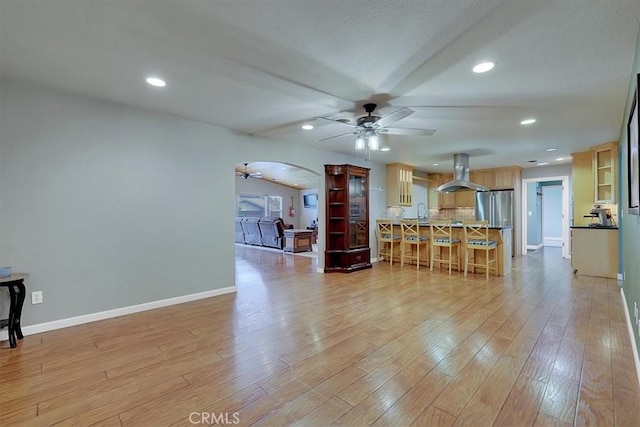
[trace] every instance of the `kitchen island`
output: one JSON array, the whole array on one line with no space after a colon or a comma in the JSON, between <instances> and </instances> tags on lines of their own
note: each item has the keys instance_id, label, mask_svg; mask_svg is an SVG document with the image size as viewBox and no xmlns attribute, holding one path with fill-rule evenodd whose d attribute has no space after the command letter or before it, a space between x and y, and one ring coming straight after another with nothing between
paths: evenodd
<instances>
[{"instance_id":1,"label":"kitchen island","mask_svg":"<svg viewBox=\"0 0 640 427\"><path fill-rule=\"evenodd\" d=\"M618 248L619 230L617 226L571 226L571 264L575 274L580 275L603 277L616 279L618 271Z\"/></svg>"},{"instance_id":2,"label":"kitchen island","mask_svg":"<svg viewBox=\"0 0 640 427\"><path fill-rule=\"evenodd\" d=\"M497 242L497 275L504 276L510 274L512 262L512 227L508 226L504 227L496 226L489 226L489 239ZM460 239L461 245L462 271L464 268L464 260L466 245L464 238L464 231L461 223L454 223L452 226L452 232L455 238ZM430 237L430 229L428 221L419 222L420 230L420 235L426 237ZM420 258L420 265L429 266L430 251L428 255L425 251L421 251ZM400 244L394 245L394 262L400 262ZM485 255L484 251L476 251L476 260L483 260ZM401 228L400 224L394 224L394 234L401 235ZM477 273L485 273L481 268L477 268ZM447 254L443 251L445 258Z\"/></svg>"}]
</instances>

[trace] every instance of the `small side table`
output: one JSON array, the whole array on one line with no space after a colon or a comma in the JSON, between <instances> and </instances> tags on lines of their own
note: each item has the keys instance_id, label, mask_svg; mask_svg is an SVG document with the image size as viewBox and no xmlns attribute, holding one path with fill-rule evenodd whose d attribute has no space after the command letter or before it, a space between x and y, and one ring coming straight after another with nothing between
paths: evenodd
<instances>
[{"instance_id":1,"label":"small side table","mask_svg":"<svg viewBox=\"0 0 640 427\"><path fill-rule=\"evenodd\" d=\"M13 348L17 347L16 339L24 339L20 324L22 308L25 298L26 289L24 283L24 279L30 276L26 273L15 273L8 277L0 278L0 286L8 288L10 296L10 302L9 319L0 319L0 329L8 326L8 332L10 347Z\"/></svg>"},{"instance_id":2,"label":"small side table","mask_svg":"<svg viewBox=\"0 0 640 427\"><path fill-rule=\"evenodd\" d=\"M286 229L284 233L286 244L284 248L284 252L290 252L294 253L308 251L312 251L312 231L308 230L296 229Z\"/></svg>"}]
</instances>

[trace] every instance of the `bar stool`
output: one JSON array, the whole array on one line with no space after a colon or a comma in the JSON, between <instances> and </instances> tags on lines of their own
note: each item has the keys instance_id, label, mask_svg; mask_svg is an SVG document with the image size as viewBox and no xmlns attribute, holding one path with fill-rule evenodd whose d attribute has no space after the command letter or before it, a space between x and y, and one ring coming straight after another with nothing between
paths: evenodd
<instances>
[{"instance_id":1,"label":"bar stool","mask_svg":"<svg viewBox=\"0 0 640 427\"><path fill-rule=\"evenodd\" d=\"M429 257L429 239L420 235L419 222L418 220L401 220L401 266L403 266L405 258L412 260L416 259L416 269L419 269L420 263L420 246L424 245L427 252L427 260ZM406 254L407 246L409 244L410 254ZM415 256L413 249L414 245L416 247Z\"/></svg>"},{"instance_id":2,"label":"bar stool","mask_svg":"<svg viewBox=\"0 0 640 427\"><path fill-rule=\"evenodd\" d=\"M388 257L391 266L393 262L394 243L401 243L401 235L394 235L393 225L393 221L388 219L376 219L377 251L377 257L379 262L381 256Z\"/></svg>"},{"instance_id":3,"label":"bar stool","mask_svg":"<svg viewBox=\"0 0 640 427\"><path fill-rule=\"evenodd\" d=\"M451 220L430 220L431 261L430 270L432 271L436 261L441 269L443 262L449 265L449 273L451 275L452 265L456 265L458 271L461 271L460 256L460 239L452 237L452 224ZM442 248L448 248L448 259L442 258ZM455 261L453 256L455 254Z\"/></svg>"},{"instance_id":4,"label":"bar stool","mask_svg":"<svg viewBox=\"0 0 640 427\"><path fill-rule=\"evenodd\" d=\"M488 281L490 270L493 270L497 276L497 242L489 239L489 230L488 221L463 221L464 234L466 243L465 252L465 269L464 274L466 277L469 266L473 267L474 274L476 267L484 267L486 274L486 278ZM484 251L484 262L476 262L475 255L478 250ZM491 251L494 255L492 260L490 256Z\"/></svg>"}]
</instances>

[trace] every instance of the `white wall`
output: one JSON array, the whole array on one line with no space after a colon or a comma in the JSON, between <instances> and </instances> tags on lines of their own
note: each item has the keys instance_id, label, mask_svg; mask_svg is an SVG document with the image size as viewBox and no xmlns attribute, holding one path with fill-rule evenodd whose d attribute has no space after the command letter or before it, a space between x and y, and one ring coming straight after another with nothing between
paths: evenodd
<instances>
[{"instance_id":1,"label":"white wall","mask_svg":"<svg viewBox=\"0 0 640 427\"><path fill-rule=\"evenodd\" d=\"M300 207L297 213L299 212L298 219L299 224L299 228L305 229L307 227L311 225L313 221L317 221L319 214L319 210L323 210L319 202L317 207L305 208L303 204L303 195L308 194L317 194L319 189L300 190ZM324 177L319 177L319 187L321 181L324 186Z\"/></svg>"},{"instance_id":2,"label":"white wall","mask_svg":"<svg viewBox=\"0 0 640 427\"><path fill-rule=\"evenodd\" d=\"M564 176L568 176L569 188L569 194L572 194L572 168L571 164L561 164L563 165L552 166L538 167L534 167L526 168L522 170L522 179L539 178L553 177ZM544 181L544 179L540 179L539 181Z\"/></svg>"},{"instance_id":3,"label":"white wall","mask_svg":"<svg viewBox=\"0 0 640 427\"><path fill-rule=\"evenodd\" d=\"M303 146L240 135L218 127L112 103L11 82L3 81L0 85L2 120L0 130L0 197L1 263L32 274L26 282L28 289L44 291L44 305L24 306L23 325L29 325L184 295L233 286L235 282L233 218L235 190L234 164L244 161L279 161L299 165L323 175L323 163L349 163L372 168L371 185L383 185L386 173L382 165ZM384 195L371 194L371 212L379 212L384 205ZM320 207L325 205L323 185L318 191ZM320 213L321 227L324 214Z\"/></svg>"}]
</instances>

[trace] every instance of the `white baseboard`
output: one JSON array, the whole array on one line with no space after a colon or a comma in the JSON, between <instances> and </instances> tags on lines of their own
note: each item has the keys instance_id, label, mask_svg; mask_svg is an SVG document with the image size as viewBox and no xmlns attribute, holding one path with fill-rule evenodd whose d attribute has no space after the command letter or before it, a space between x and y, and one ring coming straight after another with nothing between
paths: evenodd
<instances>
[{"instance_id":1,"label":"white baseboard","mask_svg":"<svg viewBox=\"0 0 640 427\"><path fill-rule=\"evenodd\" d=\"M236 286L229 287L166 299L94 313L27 326L21 328L24 336L30 335L68 327L97 321L145 311L188 302L217 296L225 294L237 292ZM4 341L8 340L8 330L2 330L0 333L0 341Z\"/></svg>"},{"instance_id":2,"label":"white baseboard","mask_svg":"<svg viewBox=\"0 0 640 427\"><path fill-rule=\"evenodd\" d=\"M537 245L527 245L527 249L536 250L543 248L544 245L541 243Z\"/></svg>"},{"instance_id":3,"label":"white baseboard","mask_svg":"<svg viewBox=\"0 0 640 427\"><path fill-rule=\"evenodd\" d=\"M544 246L557 247L562 247L563 239L562 237L543 237L543 244Z\"/></svg>"},{"instance_id":4,"label":"white baseboard","mask_svg":"<svg viewBox=\"0 0 640 427\"><path fill-rule=\"evenodd\" d=\"M638 382L640 385L640 360L638 352L637 346L629 312L628 311L628 306L624 292L624 288L621 288L622 301L624 306L623 307L625 314L626 319L632 347L635 364L637 377L638 377Z\"/></svg>"}]
</instances>

